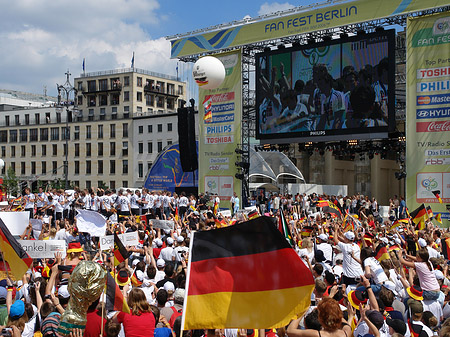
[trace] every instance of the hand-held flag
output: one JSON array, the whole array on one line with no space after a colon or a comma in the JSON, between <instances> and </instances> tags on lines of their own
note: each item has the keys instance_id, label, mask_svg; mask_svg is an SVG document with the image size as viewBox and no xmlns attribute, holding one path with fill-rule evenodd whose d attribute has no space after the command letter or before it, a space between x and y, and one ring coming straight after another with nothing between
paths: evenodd
<instances>
[{"instance_id":1,"label":"hand-held flag","mask_svg":"<svg viewBox=\"0 0 450 337\"><path fill-rule=\"evenodd\" d=\"M438 199L439 203L443 203L443 201L440 196L441 191L439 190L434 190L436 191L432 191L432 192L437 199Z\"/></svg>"},{"instance_id":2,"label":"hand-held flag","mask_svg":"<svg viewBox=\"0 0 450 337\"><path fill-rule=\"evenodd\" d=\"M114 266L116 266L127 259L128 258L130 254L126 249L120 239L116 233L114 233Z\"/></svg>"}]
</instances>

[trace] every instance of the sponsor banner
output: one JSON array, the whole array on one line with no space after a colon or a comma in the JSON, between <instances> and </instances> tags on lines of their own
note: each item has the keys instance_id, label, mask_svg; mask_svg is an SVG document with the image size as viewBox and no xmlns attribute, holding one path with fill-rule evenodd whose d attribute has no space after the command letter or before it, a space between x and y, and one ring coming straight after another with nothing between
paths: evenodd
<instances>
[{"instance_id":1,"label":"sponsor banner","mask_svg":"<svg viewBox=\"0 0 450 337\"><path fill-rule=\"evenodd\" d=\"M220 201L220 209L231 207L229 200L235 191L241 199L241 181L234 178L238 170L234 163L240 160L235 151L237 145L241 143L241 100L242 85L241 70L241 55L240 51L220 54L215 56L222 61L226 70L226 78L220 87L213 90L199 89L199 102L211 101L212 118L208 121L200 121L199 130L199 158L203 158L199 162L199 192L214 194L218 194ZM204 115L203 105L199 105L199 114Z\"/></svg>"},{"instance_id":2,"label":"sponsor banner","mask_svg":"<svg viewBox=\"0 0 450 337\"><path fill-rule=\"evenodd\" d=\"M139 241L138 232L134 232L119 234L118 236L121 241L125 247L130 246L135 246L139 244ZM100 244L100 248L103 252L103 250L108 250L113 249L114 245L114 235L109 235L107 236L103 236L99 238Z\"/></svg>"},{"instance_id":3,"label":"sponsor banner","mask_svg":"<svg viewBox=\"0 0 450 337\"><path fill-rule=\"evenodd\" d=\"M66 256L66 244L65 240L17 240L18 242L31 258L35 259L54 258L56 253L61 253L63 258Z\"/></svg>"},{"instance_id":4,"label":"sponsor banner","mask_svg":"<svg viewBox=\"0 0 450 337\"><path fill-rule=\"evenodd\" d=\"M442 108L422 109L418 109L416 112L416 118L419 119L424 119L445 118L449 118L450 116L450 107L444 107Z\"/></svg>"},{"instance_id":5,"label":"sponsor banner","mask_svg":"<svg viewBox=\"0 0 450 337\"><path fill-rule=\"evenodd\" d=\"M150 220L154 228L166 229L173 230L174 228L174 221L168 220L164 220L152 219Z\"/></svg>"},{"instance_id":6,"label":"sponsor banner","mask_svg":"<svg viewBox=\"0 0 450 337\"><path fill-rule=\"evenodd\" d=\"M448 5L448 1L440 0L359 0L332 5L312 4L294 9L292 14L281 17L276 13L266 15L261 19L257 18L244 20L241 25L223 25L217 30L197 35L183 34L183 37L175 36L171 39L171 58L179 57L226 49L252 43L269 40L326 29L403 14ZM444 25L437 23L436 31L445 31ZM439 40L444 40L445 35L441 35Z\"/></svg>"},{"instance_id":7,"label":"sponsor banner","mask_svg":"<svg viewBox=\"0 0 450 337\"><path fill-rule=\"evenodd\" d=\"M450 131L450 120L448 121L443 121L423 122L417 122L416 125L416 131L419 132L441 132Z\"/></svg>"},{"instance_id":8,"label":"sponsor banner","mask_svg":"<svg viewBox=\"0 0 450 337\"><path fill-rule=\"evenodd\" d=\"M447 94L430 95L424 96L418 96L417 99L417 105L431 105L442 104L446 104L450 103L450 93L445 93ZM413 87L412 90L414 90Z\"/></svg>"},{"instance_id":9,"label":"sponsor banner","mask_svg":"<svg viewBox=\"0 0 450 337\"><path fill-rule=\"evenodd\" d=\"M447 12L440 14L408 19L407 26L407 57L409 65L407 69L407 104L406 133L407 137L406 156L407 175L406 180L406 197L407 207L411 210L415 209L422 203L431 204L434 213L441 212L444 218L448 218L449 213L444 204L450 202L450 158L450 143L449 139L450 123L450 60L448 56L450 52L450 16ZM440 191L440 196L445 203L441 204L431 191ZM435 91L444 91L439 94L417 94ZM448 227L448 222L444 222L443 226ZM427 108L430 104L434 107Z\"/></svg>"}]
</instances>

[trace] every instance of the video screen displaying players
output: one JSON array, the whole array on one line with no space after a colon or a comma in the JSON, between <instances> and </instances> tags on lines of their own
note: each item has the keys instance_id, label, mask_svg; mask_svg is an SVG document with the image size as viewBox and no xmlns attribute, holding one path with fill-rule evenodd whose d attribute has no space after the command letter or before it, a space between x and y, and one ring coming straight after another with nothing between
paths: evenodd
<instances>
[{"instance_id":1,"label":"video screen displaying players","mask_svg":"<svg viewBox=\"0 0 450 337\"><path fill-rule=\"evenodd\" d=\"M320 43L315 45L305 45L298 47L261 53L256 56L257 68L256 80L257 104L257 139L271 139L285 137L299 137L381 132L387 132L395 117L394 105L395 65L394 55L395 35L393 30Z\"/></svg>"}]
</instances>

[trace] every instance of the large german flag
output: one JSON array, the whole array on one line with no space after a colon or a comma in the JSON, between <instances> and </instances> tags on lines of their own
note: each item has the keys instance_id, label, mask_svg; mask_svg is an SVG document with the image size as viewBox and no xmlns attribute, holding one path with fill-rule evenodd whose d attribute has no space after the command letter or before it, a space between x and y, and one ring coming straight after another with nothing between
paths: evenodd
<instances>
[{"instance_id":1,"label":"large german flag","mask_svg":"<svg viewBox=\"0 0 450 337\"><path fill-rule=\"evenodd\" d=\"M412 212L411 211L410 215L414 223L419 226L419 229L421 229L425 228L425 222L427 219L427 211L424 205L425 204L422 204L416 209Z\"/></svg>"},{"instance_id":2,"label":"large german flag","mask_svg":"<svg viewBox=\"0 0 450 337\"><path fill-rule=\"evenodd\" d=\"M311 273L273 223L270 218L263 216L240 224L226 228L194 233L191 243L186 299L183 314L183 330L212 328L271 328L285 326L296 315L304 313L310 305L310 296L314 286L314 280Z\"/></svg>"},{"instance_id":3,"label":"large german flag","mask_svg":"<svg viewBox=\"0 0 450 337\"><path fill-rule=\"evenodd\" d=\"M330 203L328 200L319 199L316 205L318 207L325 207L329 206L329 202Z\"/></svg>"},{"instance_id":4,"label":"large german flag","mask_svg":"<svg viewBox=\"0 0 450 337\"><path fill-rule=\"evenodd\" d=\"M120 239L116 233L114 233L114 266L116 266L127 259L130 255L126 248L123 245L123 244Z\"/></svg>"},{"instance_id":5,"label":"large german flag","mask_svg":"<svg viewBox=\"0 0 450 337\"><path fill-rule=\"evenodd\" d=\"M450 238L444 238L442 239L441 240L441 246L442 254L443 254L445 259L447 260L450 259Z\"/></svg>"},{"instance_id":6,"label":"large german flag","mask_svg":"<svg viewBox=\"0 0 450 337\"><path fill-rule=\"evenodd\" d=\"M29 256L12 235L6 226L4 222L0 219L0 249L2 253L3 259L7 262L7 266L10 266L10 273L14 276L15 280L21 280L23 276L33 263L33 259Z\"/></svg>"},{"instance_id":7,"label":"large german flag","mask_svg":"<svg viewBox=\"0 0 450 337\"><path fill-rule=\"evenodd\" d=\"M121 311L127 313L131 313L127 303L124 298L123 294L119 287L110 273L107 273L106 294L106 302L105 306L106 310L111 311Z\"/></svg>"}]
</instances>

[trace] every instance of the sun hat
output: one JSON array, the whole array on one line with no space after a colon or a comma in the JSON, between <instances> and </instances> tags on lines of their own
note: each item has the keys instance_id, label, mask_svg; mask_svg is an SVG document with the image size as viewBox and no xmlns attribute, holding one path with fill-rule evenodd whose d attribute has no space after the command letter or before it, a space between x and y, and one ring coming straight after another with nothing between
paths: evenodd
<instances>
[{"instance_id":1,"label":"sun hat","mask_svg":"<svg viewBox=\"0 0 450 337\"><path fill-rule=\"evenodd\" d=\"M413 285L413 286L410 287L406 289L407 292L409 296L413 299L418 301L422 301L423 299L423 292L421 287Z\"/></svg>"},{"instance_id":2,"label":"sun hat","mask_svg":"<svg viewBox=\"0 0 450 337\"><path fill-rule=\"evenodd\" d=\"M68 253L84 252L81 246L80 242L72 242L68 244L67 254Z\"/></svg>"}]
</instances>

